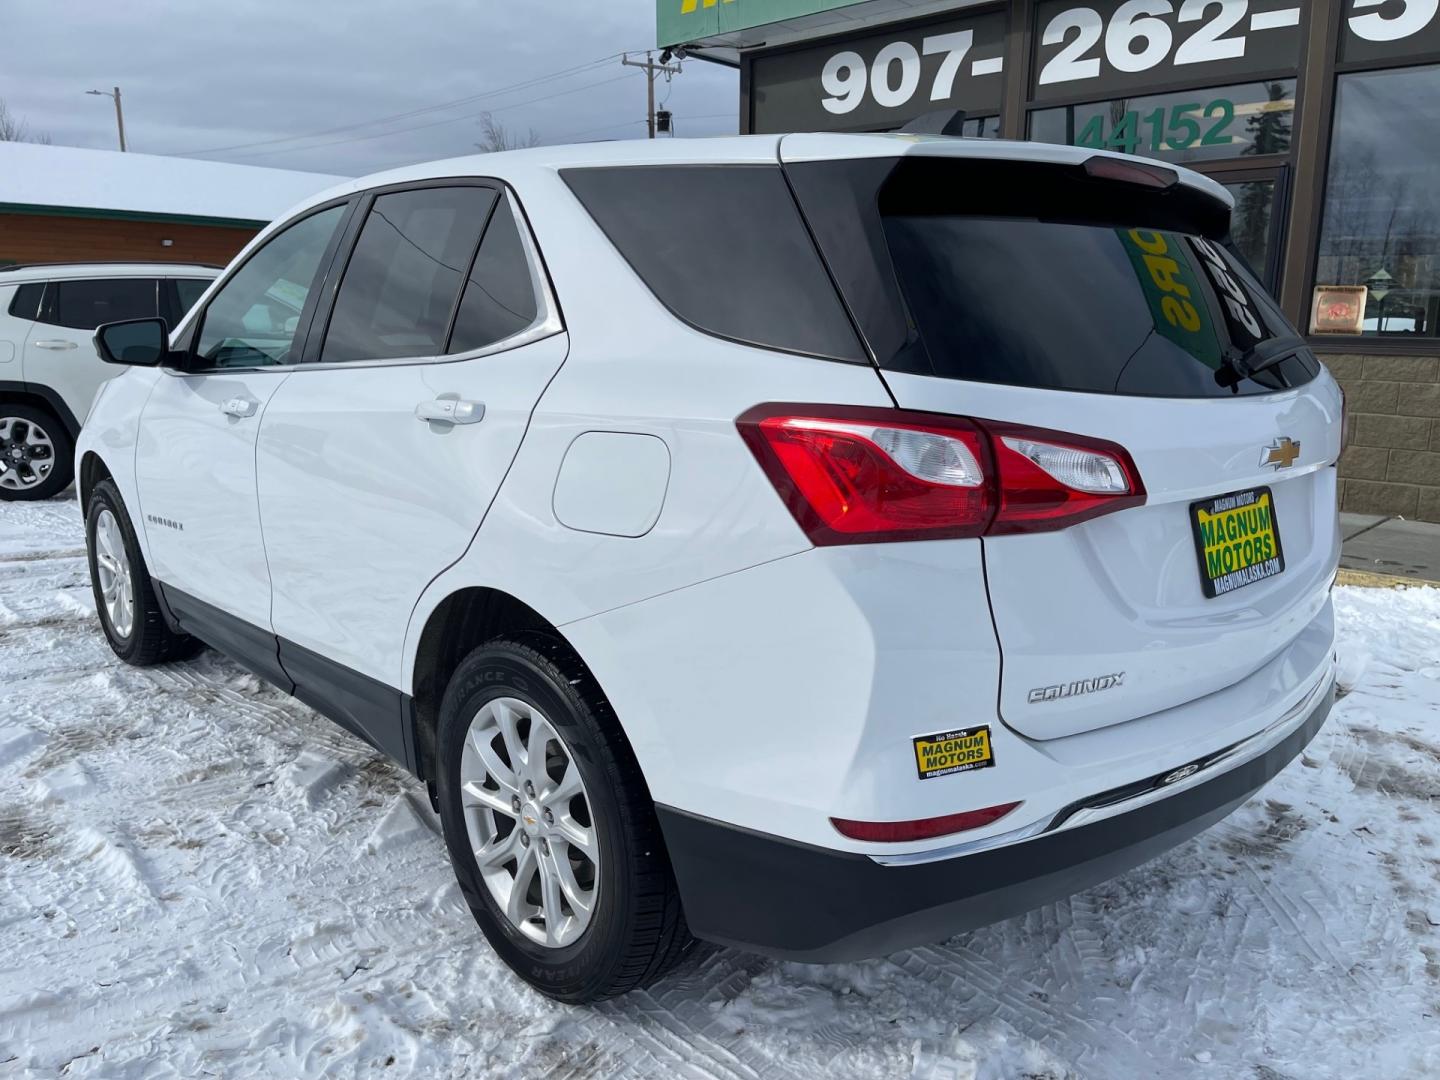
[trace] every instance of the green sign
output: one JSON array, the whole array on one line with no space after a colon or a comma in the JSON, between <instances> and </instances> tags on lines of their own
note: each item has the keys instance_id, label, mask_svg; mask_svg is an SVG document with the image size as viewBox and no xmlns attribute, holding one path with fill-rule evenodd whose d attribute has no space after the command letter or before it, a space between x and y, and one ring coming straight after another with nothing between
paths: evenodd
<instances>
[{"instance_id":1,"label":"green sign","mask_svg":"<svg viewBox=\"0 0 1440 1080\"><path fill-rule=\"evenodd\" d=\"M1148 302L1157 332L1172 341L1207 366L1218 370L1221 358L1219 343L1200 284L1183 239L1175 233L1138 229L1115 229Z\"/></svg>"},{"instance_id":2,"label":"green sign","mask_svg":"<svg viewBox=\"0 0 1440 1080\"><path fill-rule=\"evenodd\" d=\"M662 47L693 42L709 37L855 5L866 0L657 0L657 45Z\"/></svg>"}]
</instances>

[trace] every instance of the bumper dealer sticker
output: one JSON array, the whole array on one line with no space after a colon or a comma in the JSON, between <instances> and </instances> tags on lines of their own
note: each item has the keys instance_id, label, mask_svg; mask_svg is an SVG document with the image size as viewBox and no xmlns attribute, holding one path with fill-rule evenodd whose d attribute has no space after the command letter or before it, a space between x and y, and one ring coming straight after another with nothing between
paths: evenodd
<instances>
[{"instance_id":1,"label":"bumper dealer sticker","mask_svg":"<svg viewBox=\"0 0 1440 1080\"><path fill-rule=\"evenodd\" d=\"M977 726L913 738L917 770L921 780L995 766L989 726Z\"/></svg>"}]
</instances>

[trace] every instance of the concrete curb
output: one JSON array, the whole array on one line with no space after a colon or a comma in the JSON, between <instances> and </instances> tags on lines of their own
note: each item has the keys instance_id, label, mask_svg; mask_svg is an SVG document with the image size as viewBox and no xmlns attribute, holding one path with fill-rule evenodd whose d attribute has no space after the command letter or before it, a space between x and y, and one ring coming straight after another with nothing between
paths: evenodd
<instances>
[{"instance_id":1,"label":"concrete curb","mask_svg":"<svg viewBox=\"0 0 1440 1080\"><path fill-rule=\"evenodd\" d=\"M1440 582L1341 568L1337 576L1337 584L1370 588L1393 588L1401 586L1440 587Z\"/></svg>"}]
</instances>

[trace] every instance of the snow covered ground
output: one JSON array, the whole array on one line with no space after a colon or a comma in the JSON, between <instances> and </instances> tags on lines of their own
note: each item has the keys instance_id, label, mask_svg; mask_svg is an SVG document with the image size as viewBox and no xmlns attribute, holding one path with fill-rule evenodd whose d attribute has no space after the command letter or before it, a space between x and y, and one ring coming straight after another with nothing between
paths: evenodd
<instances>
[{"instance_id":1,"label":"snow covered ground","mask_svg":"<svg viewBox=\"0 0 1440 1080\"><path fill-rule=\"evenodd\" d=\"M1233 818L1162 859L1068 901L941 944L871 962L828 967L783 964L726 951L708 953L654 990L591 1009L562 1007L533 994L496 962L461 900L421 788L349 735L210 652L191 662L142 671L121 666L107 649L93 618L79 517L70 501L0 505L0 1076L141 1078L371 1076L707 1077L1192 1078L1440 1077L1440 590L1338 591L1345 697L1309 752Z\"/></svg>"}]
</instances>

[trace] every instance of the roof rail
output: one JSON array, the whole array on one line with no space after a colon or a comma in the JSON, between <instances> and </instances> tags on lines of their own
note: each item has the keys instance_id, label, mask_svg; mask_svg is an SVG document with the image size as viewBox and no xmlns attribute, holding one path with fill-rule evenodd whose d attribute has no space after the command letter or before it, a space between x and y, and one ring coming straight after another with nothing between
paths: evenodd
<instances>
[{"instance_id":1,"label":"roof rail","mask_svg":"<svg viewBox=\"0 0 1440 1080\"><path fill-rule=\"evenodd\" d=\"M224 265L199 262L140 259L109 259L105 260L37 262L20 264L0 264L0 272L35 269L96 266L125 265L170 266L224 270Z\"/></svg>"}]
</instances>

